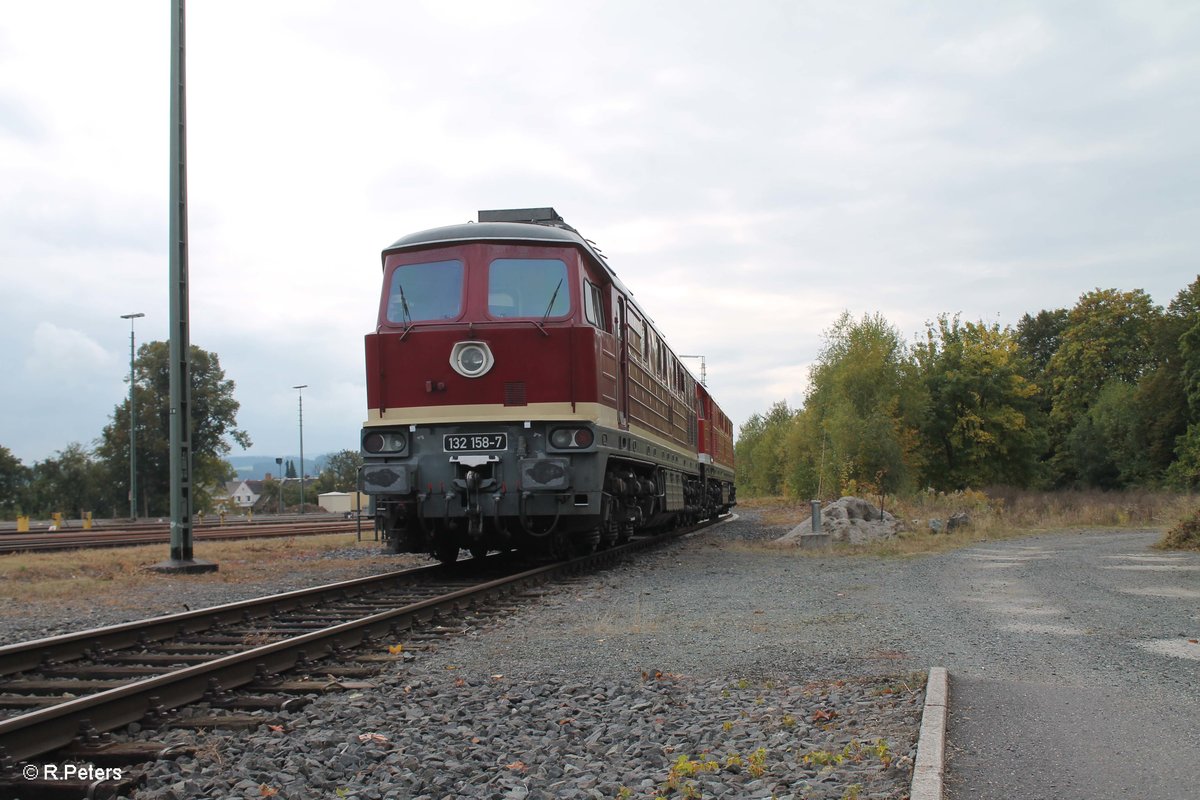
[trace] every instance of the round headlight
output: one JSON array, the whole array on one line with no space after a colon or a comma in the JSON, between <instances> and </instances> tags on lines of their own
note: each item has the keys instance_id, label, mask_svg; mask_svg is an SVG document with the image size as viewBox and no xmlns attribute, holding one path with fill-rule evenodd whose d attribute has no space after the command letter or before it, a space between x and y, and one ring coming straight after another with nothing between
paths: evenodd
<instances>
[{"instance_id":1,"label":"round headlight","mask_svg":"<svg viewBox=\"0 0 1200 800\"><path fill-rule=\"evenodd\" d=\"M481 348L477 346L469 346L463 348L459 354L459 362L462 367L464 372L474 374L481 371L486 362L486 358Z\"/></svg>"},{"instance_id":2,"label":"round headlight","mask_svg":"<svg viewBox=\"0 0 1200 800\"><path fill-rule=\"evenodd\" d=\"M494 362L491 350L485 342L473 341L455 343L450 358L450 364L457 373L465 377L471 378L480 377L490 370Z\"/></svg>"},{"instance_id":3,"label":"round headlight","mask_svg":"<svg viewBox=\"0 0 1200 800\"><path fill-rule=\"evenodd\" d=\"M384 432L373 432L365 435L362 441L363 450L371 454L388 453L401 453L405 451L407 446L407 438L404 433Z\"/></svg>"},{"instance_id":4,"label":"round headlight","mask_svg":"<svg viewBox=\"0 0 1200 800\"><path fill-rule=\"evenodd\" d=\"M556 448L564 449L569 448L587 448L594 442L594 436L591 430L586 428L560 428L552 431L550 435L550 444Z\"/></svg>"}]
</instances>

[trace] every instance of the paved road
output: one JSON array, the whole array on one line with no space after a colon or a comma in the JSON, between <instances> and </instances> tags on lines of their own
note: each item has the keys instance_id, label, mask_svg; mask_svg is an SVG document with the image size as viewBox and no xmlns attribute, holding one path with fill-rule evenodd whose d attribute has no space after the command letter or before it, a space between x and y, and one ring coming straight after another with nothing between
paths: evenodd
<instances>
[{"instance_id":1,"label":"paved road","mask_svg":"<svg viewBox=\"0 0 1200 800\"><path fill-rule=\"evenodd\" d=\"M909 654L938 660L951 671L951 694L947 783L949 800L1009 800L1137 798L1175 800L1200 796L1200 642L1200 554L1167 553L1149 549L1157 534L1052 534L1005 543L991 543L933 559L896 576L900 598L922 590L912 582L924 583L927 601L919 604L930 618Z\"/></svg>"}]
</instances>

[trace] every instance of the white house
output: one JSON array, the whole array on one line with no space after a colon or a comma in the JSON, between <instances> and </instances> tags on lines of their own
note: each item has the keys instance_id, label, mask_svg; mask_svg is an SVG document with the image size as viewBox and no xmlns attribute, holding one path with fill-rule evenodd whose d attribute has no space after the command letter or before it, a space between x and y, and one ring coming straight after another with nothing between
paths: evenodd
<instances>
[{"instance_id":1,"label":"white house","mask_svg":"<svg viewBox=\"0 0 1200 800\"><path fill-rule=\"evenodd\" d=\"M263 481L259 480L245 480L240 482L228 482L227 487L231 501L239 508L253 508L262 495Z\"/></svg>"}]
</instances>

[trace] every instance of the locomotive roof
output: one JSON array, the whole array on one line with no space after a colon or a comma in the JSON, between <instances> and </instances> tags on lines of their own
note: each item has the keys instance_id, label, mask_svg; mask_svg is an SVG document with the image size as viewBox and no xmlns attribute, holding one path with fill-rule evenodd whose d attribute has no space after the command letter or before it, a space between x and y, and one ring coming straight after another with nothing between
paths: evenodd
<instances>
[{"instance_id":1,"label":"locomotive roof","mask_svg":"<svg viewBox=\"0 0 1200 800\"><path fill-rule=\"evenodd\" d=\"M387 248L385 254L410 249L418 249L430 245L484 240L491 241L516 240L575 244L591 250L590 246L576 231L534 223L503 222L473 222L435 228L406 235Z\"/></svg>"}]
</instances>

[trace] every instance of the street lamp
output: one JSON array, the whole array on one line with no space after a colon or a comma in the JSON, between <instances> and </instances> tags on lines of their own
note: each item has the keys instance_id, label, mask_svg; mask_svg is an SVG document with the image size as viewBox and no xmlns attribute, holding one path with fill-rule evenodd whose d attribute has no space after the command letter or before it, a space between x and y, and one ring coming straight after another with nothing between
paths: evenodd
<instances>
[{"instance_id":1,"label":"street lamp","mask_svg":"<svg viewBox=\"0 0 1200 800\"><path fill-rule=\"evenodd\" d=\"M134 319L145 317L144 313L139 312L120 316L121 318L130 320L131 331L130 338L130 382L129 397L130 431L129 441L130 453L130 480L129 489L130 519L137 520L136 504L137 500L136 473L136 413L134 389L135 385L135 346Z\"/></svg>"},{"instance_id":2,"label":"street lamp","mask_svg":"<svg viewBox=\"0 0 1200 800\"><path fill-rule=\"evenodd\" d=\"M687 355L681 354L678 358L694 358L700 360L701 368L701 384L706 386L706 372L705 355Z\"/></svg>"},{"instance_id":3,"label":"street lamp","mask_svg":"<svg viewBox=\"0 0 1200 800\"><path fill-rule=\"evenodd\" d=\"M303 413L302 390L309 385L296 385L291 388L298 389L299 411L300 458L301 462L300 473L300 514L305 513L304 486L305 467L303 443Z\"/></svg>"},{"instance_id":4,"label":"street lamp","mask_svg":"<svg viewBox=\"0 0 1200 800\"><path fill-rule=\"evenodd\" d=\"M283 514L283 484L284 480L283 469L283 458L278 456L275 460L278 466L279 475L278 476L278 513Z\"/></svg>"}]
</instances>

